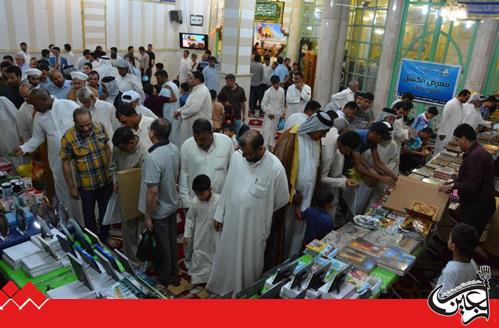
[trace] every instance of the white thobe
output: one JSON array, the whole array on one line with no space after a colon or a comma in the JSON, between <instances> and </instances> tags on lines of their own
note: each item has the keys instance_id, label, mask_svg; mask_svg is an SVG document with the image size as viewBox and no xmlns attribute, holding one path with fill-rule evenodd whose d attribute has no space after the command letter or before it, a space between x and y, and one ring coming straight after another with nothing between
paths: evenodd
<instances>
[{"instance_id":1,"label":"white thobe","mask_svg":"<svg viewBox=\"0 0 499 328\"><path fill-rule=\"evenodd\" d=\"M32 105L31 105L26 102L24 102L17 111L17 116L16 118L19 135L23 141L23 142L27 141L31 138L33 131L33 123L35 111Z\"/></svg>"},{"instance_id":2,"label":"white thobe","mask_svg":"<svg viewBox=\"0 0 499 328\"><path fill-rule=\"evenodd\" d=\"M204 118L212 122L212 105L211 94L203 82L193 88L184 106L179 109L182 118L181 129L181 137L180 142L183 144L188 138L192 137L192 126L194 121L199 118Z\"/></svg>"},{"instance_id":3,"label":"white thobe","mask_svg":"<svg viewBox=\"0 0 499 328\"><path fill-rule=\"evenodd\" d=\"M91 61L83 56L79 58L77 63L77 67L76 68L81 71L83 69L83 65L88 62L89 62Z\"/></svg>"},{"instance_id":4,"label":"white thobe","mask_svg":"<svg viewBox=\"0 0 499 328\"><path fill-rule=\"evenodd\" d=\"M21 140L17 128L17 114L18 110L12 102L8 98L4 97L0 97L0 154L4 155L9 152L20 144ZM15 169L22 164L26 163L26 160L20 157L9 157L9 159L12 163Z\"/></svg>"},{"instance_id":5,"label":"white thobe","mask_svg":"<svg viewBox=\"0 0 499 328\"><path fill-rule=\"evenodd\" d=\"M492 122L484 120L481 114L480 107L479 108L475 108L475 106L471 103L466 103L463 107L464 114L463 117L463 122L461 123L465 123L468 124L474 128L472 129L477 129L479 125L481 125L485 127L490 127Z\"/></svg>"},{"instance_id":6,"label":"white thobe","mask_svg":"<svg viewBox=\"0 0 499 328\"><path fill-rule=\"evenodd\" d=\"M114 134L114 130L121 126L120 122L117 120L115 112L116 112L115 107L111 104L105 101L100 101L102 100L97 99L94 105L91 109L92 121L102 123L105 128L109 138L109 145L112 149L113 145L111 140Z\"/></svg>"},{"instance_id":7,"label":"white thobe","mask_svg":"<svg viewBox=\"0 0 499 328\"><path fill-rule=\"evenodd\" d=\"M267 239L270 235L273 213L287 204L289 197L288 184L285 170L278 158L267 150L258 163L250 163L243 157L241 152L235 152L232 157L230 166L214 219L223 224L218 243L213 268L206 288L211 292L222 295L231 292L235 295L243 289L248 287L261 276L264 264L264 255Z\"/></svg>"},{"instance_id":8,"label":"white thobe","mask_svg":"<svg viewBox=\"0 0 499 328\"><path fill-rule=\"evenodd\" d=\"M457 98L453 98L446 103L444 107L437 135L435 146L435 153L441 152L446 145L453 139L453 132L463 121L464 114L463 109L463 105ZM445 136L445 140L440 140L439 136Z\"/></svg>"},{"instance_id":9,"label":"white thobe","mask_svg":"<svg viewBox=\"0 0 499 328\"><path fill-rule=\"evenodd\" d=\"M76 55L72 52L71 51L62 55L62 57L66 59L68 64L68 66L73 66L73 67L78 64L76 57ZM76 70L76 67L75 68Z\"/></svg>"},{"instance_id":10,"label":"white thobe","mask_svg":"<svg viewBox=\"0 0 499 328\"><path fill-rule=\"evenodd\" d=\"M273 87L269 87L265 92L262 100L261 107L265 114L265 115L262 127L262 133L264 140L264 146L267 147L269 146L274 147L275 143L275 137L279 120L284 111L285 101L285 93L284 89L280 86L277 90ZM271 119L267 116L270 114L274 115L274 119Z\"/></svg>"},{"instance_id":11,"label":"white thobe","mask_svg":"<svg viewBox=\"0 0 499 328\"><path fill-rule=\"evenodd\" d=\"M213 191L220 194L224 185L225 178L227 173L232 155L234 151L232 141L228 136L218 133L213 133L213 142L207 152L198 147L193 137L189 138L181 147L181 169L179 181L179 194L181 202L183 208L190 208L192 199L195 196L192 190L192 185L193 181L198 175L203 174L207 175L211 181L211 186Z\"/></svg>"},{"instance_id":12,"label":"white thobe","mask_svg":"<svg viewBox=\"0 0 499 328\"><path fill-rule=\"evenodd\" d=\"M299 154L297 179L295 187L296 192L302 196L302 202L299 209L301 213L311 206L319 165L321 146L320 141L314 141L308 134L298 135L298 156ZM297 220L294 206L290 206L286 212L285 223L285 256L290 257L301 252L306 228L306 220Z\"/></svg>"},{"instance_id":13,"label":"white thobe","mask_svg":"<svg viewBox=\"0 0 499 328\"><path fill-rule=\"evenodd\" d=\"M349 88L347 88L343 90L342 91L332 95L331 98L331 105L334 110L342 110L345 105L349 102L354 101L355 93Z\"/></svg>"},{"instance_id":14,"label":"white thobe","mask_svg":"<svg viewBox=\"0 0 499 328\"><path fill-rule=\"evenodd\" d=\"M142 103L145 98L145 94L143 90L142 84L139 78L132 74L128 73L123 77L119 74L117 75L115 80L118 88L121 93L131 90L133 90L140 94L141 100Z\"/></svg>"},{"instance_id":15,"label":"white thobe","mask_svg":"<svg viewBox=\"0 0 499 328\"><path fill-rule=\"evenodd\" d=\"M395 142L400 153L401 147L403 142L405 142L409 140L409 127L404 124L404 120L403 118L399 118L394 121L393 126L393 139Z\"/></svg>"},{"instance_id":16,"label":"white thobe","mask_svg":"<svg viewBox=\"0 0 499 328\"><path fill-rule=\"evenodd\" d=\"M342 173L344 165L344 156L337 147L337 139L339 135L338 130L333 127L321 141L322 146L321 149L321 183L334 194L333 207L329 214L334 218L336 212L336 208L339 201L340 190L345 188L347 179Z\"/></svg>"},{"instance_id":17,"label":"white thobe","mask_svg":"<svg viewBox=\"0 0 499 328\"><path fill-rule=\"evenodd\" d=\"M139 105L135 107L135 109L137 113L142 115L148 117L155 119L159 118L158 117L157 115L148 108L144 106L139 104Z\"/></svg>"},{"instance_id":18,"label":"white thobe","mask_svg":"<svg viewBox=\"0 0 499 328\"><path fill-rule=\"evenodd\" d=\"M163 118L167 119L171 124L171 131L169 140L174 144L180 149L182 145L180 142L180 136L181 120L173 117L175 111L179 109L179 99L180 97L178 88L176 84L171 81L167 81L166 84L171 87L178 101L163 104ZM171 97L172 94L170 90L163 87L158 96Z\"/></svg>"},{"instance_id":19,"label":"white thobe","mask_svg":"<svg viewBox=\"0 0 499 328\"><path fill-rule=\"evenodd\" d=\"M306 121L309 117L308 115L302 112L300 112L298 113L292 114L292 115L287 118L286 117L285 126L285 130L287 130L291 128L296 125L300 125Z\"/></svg>"},{"instance_id":20,"label":"white thobe","mask_svg":"<svg viewBox=\"0 0 499 328\"><path fill-rule=\"evenodd\" d=\"M182 83L187 82L190 73L192 69L192 61L189 57L187 58L182 57L180 61L179 72L178 74L179 78L179 82Z\"/></svg>"},{"instance_id":21,"label":"white thobe","mask_svg":"<svg viewBox=\"0 0 499 328\"><path fill-rule=\"evenodd\" d=\"M304 84L301 91L296 88L295 83L287 88L286 99L287 105L286 118L290 117L292 114L296 113L303 112L306 104L311 98L311 89L309 85Z\"/></svg>"},{"instance_id":22,"label":"white thobe","mask_svg":"<svg viewBox=\"0 0 499 328\"><path fill-rule=\"evenodd\" d=\"M214 214L219 201L220 197L217 193L213 193L209 201L201 201L196 197L193 198L192 205L187 213L184 232L184 238L189 238L193 249L192 250L191 264L189 270L192 284L202 284L208 281L215 256L216 245L216 241L219 234L214 230L213 223Z\"/></svg>"},{"instance_id":23,"label":"white thobe","mask_svg":"<svg viewBox=\"0 0 499 328\"><path fill-rule=\"evenodd\" d=\"M149 137L149 133L150 127L152 123L154 120L153 118L142 115L137 129L138 130L132 129L133 133L139 137L139 140L148 150L153 144Z\"/></svg>"},{"instance_id":24,"label":"white thobe","mask_svg":"<svg viewBox=\"0 0 499 328\"><path fill-rule=\"evenodd\" d=\"M23 144L21 148L24 153L31 153L41 145L47 139L48 161L53 174L55 191L58 199L66 205L72 218L83 224L83 219L80 201L73 199L69 196L69 190L63 174L62 161L60 158L61 138L68 129L74 126L73 115L73 111L80 106L73 101L67 100L54 99L52 109L44 113L37 112L34 117L33 128L33 134L30 140Z\"/></svg>"}]
</instances>

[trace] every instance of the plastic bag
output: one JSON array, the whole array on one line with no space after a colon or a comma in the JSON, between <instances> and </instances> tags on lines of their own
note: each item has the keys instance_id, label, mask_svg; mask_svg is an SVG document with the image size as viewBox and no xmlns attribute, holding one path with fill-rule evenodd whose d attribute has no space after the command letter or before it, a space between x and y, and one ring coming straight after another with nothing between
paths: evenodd
<instances>
[{"instance_id":1,"label":"plastic bag","mask_svg":"<svg viewBox=\"0 0 499 328\"><path fill-rule=\"evenodd\" d=\"M278 122L277 129L278 131L283 130L284 130L285 126L285 119L282 117L281 117Z\"/></svg>"},{"instance_id":2,"label":"plastic bag","mask_svg":"<svg viewBox=\"0 0 499 328\"><path fill-rule=\"evenodd\" d=\"M155 248L156 248L154 236L152 232L147 230L142 233L142 235L141 240L138 246L136 255L139 260L143 262L149 261L153 261L154 260Z\"/></svg>"},{"instance_id":3,"label":"plastic bag","mask_svg":"<svg viewBox=\"0 0 499 328\"><path fill-rule=\"evenodd\" d=\"M109 200L103 220L103 225L110 225L120 223L122 222L122 217L121 217L119 201L118 194L114 192L113 192Z\"/></svg>"}]
</instances>

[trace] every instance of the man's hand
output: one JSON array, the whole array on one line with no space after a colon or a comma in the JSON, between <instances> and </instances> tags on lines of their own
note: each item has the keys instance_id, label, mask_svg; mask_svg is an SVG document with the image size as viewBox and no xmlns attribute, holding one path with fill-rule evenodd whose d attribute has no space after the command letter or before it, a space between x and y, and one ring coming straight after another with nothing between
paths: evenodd
<instances>
[{"instance_id":1,"label":"man's hand","mask_svg":"<svg viewBox=\"0 0 499 328\"><path fill-rule=\"evenodd\" d=\"M181 112L179 111L177 111L173 113L174 118L177 119L181 116Z\"/></svg>"},{"instance_id":2,"label":"man's hand","mask_svg":"<svg viewBox=\"0 0 499 328\"><path fill-rule=\"evenodd\" d=\"M153 225L151 217L146 215L145 218L145 224L148 231L152 231L153 229Z\"/></svg>"},{"instance_id":3,"label":"man's hand","mask_svg":"<svg viewBox=\"0 0 499 328\"><path fill-rule=\"evenodd\" d=\"M346 179L345 186L348 188L356 188L360 185L359 184L357 181L350 179Z\"/></svg>"},{"instance_id":4,"label":"man's hand","mask_svg":"<svg viewBox=\"0 0 499 328\"><path fill-rule=\"evenodd\" d=\"M184 236L183 240L183 244L184 248L187 248L189 246L190 240L189 238L185 238Z\"/></svg>"},{"instance_id":5,"label":"man's hand","mask_svg":"<svg viewBox=\"0 0 499 328\"><path fill-rule=\"evenodd\" d=\"M388 176L381 176L380 179L380 181L389 187L393 187L394 186L396 181L392 178Z\"/></svg>"},{"instance_id":6,"label":"man's hand","mask_svg":"<svg viewBox=\"0 0 499 328\"><path fill-rule=\"evenodd\" d=\"M213 223L215 231L219 232L222 231L223 227L223 223L221 223L215 220L213 220Z\"/></svg>"},{"instance_id":7,"label":"man's hand","mask_svg":"<svg viewBox=\"0 0 499 328\"><path fill-rule=\"evenodd\" d=\"M22 156L24 153L22 149L20 148L22 147L17 146L19 147L15 147L12 151L13 154L17 157Z\"/></svg>"},{"instance_id":8,"label":"man's hand","mask_svg":"<svg viewBox=\"0 0 499 328\"><path fill-rule=\"evenodd\" d=\"M113 191L117 193L119 192L119 189L118 184L113 184Z\"/></svg>"},{"instance_id":9,"label":"man's hand","mask_svg":"<svg viewBox=\"0 0 499 328\"><path fill-rule=\"evenodd\" d=\"M268 114L268 116L272 121L275 117L275 115L273 114Z\"/></svg>"},{"instance_id":10,"label":"man's hand","mask_svg":"<svg viewBox=\"0 0 499 328\"><path fill-rule=\"evenodd\" d=\"M80 197L78 189L75 187L71 187L69 191L70 193L70 197L74 199L79 199Z\"/></svg>"}]
</instances>

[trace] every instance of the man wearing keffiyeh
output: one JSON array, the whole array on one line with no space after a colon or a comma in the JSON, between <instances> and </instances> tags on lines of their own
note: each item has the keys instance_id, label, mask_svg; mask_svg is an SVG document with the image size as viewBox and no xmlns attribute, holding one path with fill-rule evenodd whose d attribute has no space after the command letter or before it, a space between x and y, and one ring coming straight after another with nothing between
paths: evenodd
<instances>
[{"instance_id":1,"label":"man wearing keffiyeh","mask_svg":"<svg viewBox=\"0 0 499 328\"><path fill-rule=\"evenodd\" d=\"M289 132L295 134L291 168L288 172L288 179L290 187L290 204L285 215L284 257L289 257L299 253L302 248L303 240L306 227L306 221L302 220L302 213L311 205L316 185L318 174L320 160L321 140L333 126L334 115L324 112L319 112L309 117L302 125L293 127Z\"/></svg>"}]
</instances>

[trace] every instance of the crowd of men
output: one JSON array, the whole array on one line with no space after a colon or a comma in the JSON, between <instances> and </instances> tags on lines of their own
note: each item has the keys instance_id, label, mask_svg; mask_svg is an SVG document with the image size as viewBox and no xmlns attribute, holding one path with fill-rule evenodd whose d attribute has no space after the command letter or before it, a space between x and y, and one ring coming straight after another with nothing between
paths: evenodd
<instances>
[{"instance_id":1,"label":"crowd of men","mask_svg":"<svg viewBox=\"0 0 499 328\"><path fill-rule=\"evenodd\" d=\"M232 73L225 76L226 85L221 87L216 58L207 50L201 59L185 50L181 59L177 76L173 80L156 58L151 45L139 48L139 57L131 46L122 59L115 48L111 48L109 57L100 46L93 51L85 50L81 59L72 53L70 44L64 45L64 55L56 45L43 50L40 58L30 57L26 43L21 43L21 50L14 58L5 55L0 66L0 116L2 124L1 156L13 153L17 156L11 158L15 166L46 158L46 169L52 177L56 197L67 206L72 217L107 241L110 226L103 221L104 217L118 215L119 199L110 206L118 191L118 171L141 167L141 183L138 209L144 215L122 222L123 248L132 261L139 263L136 255L141 233L145 228L152 231L156 240L155 277L163 285L179 285L177 250L177 213L186 213L183 243L192 283L218 295L235 294L255 282L267 267L301 252L305 241L321 238L333 228L337 206L343 194L358 192L362 187L371 193L363 207L349 210L360 213L373 200L395 185L400 171L404 173L423 165L432 152L429 141L434 134L432 119L440 113L433 106L410 122L407 116L413 107L413 96L407 93L375 117L372 106L374 94L360 91L358 82L351 81L346 89L331 96L331 101L323 107L312 98L312 90L304 81L298 65L279 57L271 64L269 56L254 55L250 67L252 75L249 93L249 112L264 117L261 132L244 127L246 94ZM463 150L482 164L472 167L467 161L454 186L441 187L443 191L459 190L466 213L480 212L479 217L468 215L463 219L481 233L493 213L493 164L476 142L475 130L490 126L487 120L498 104L493 96L486 98L463 89L444 106L435 146L437 152L456 137ZM286 122L278 141L276 136L280 121Z\"/></svg>"}]
</instances>

